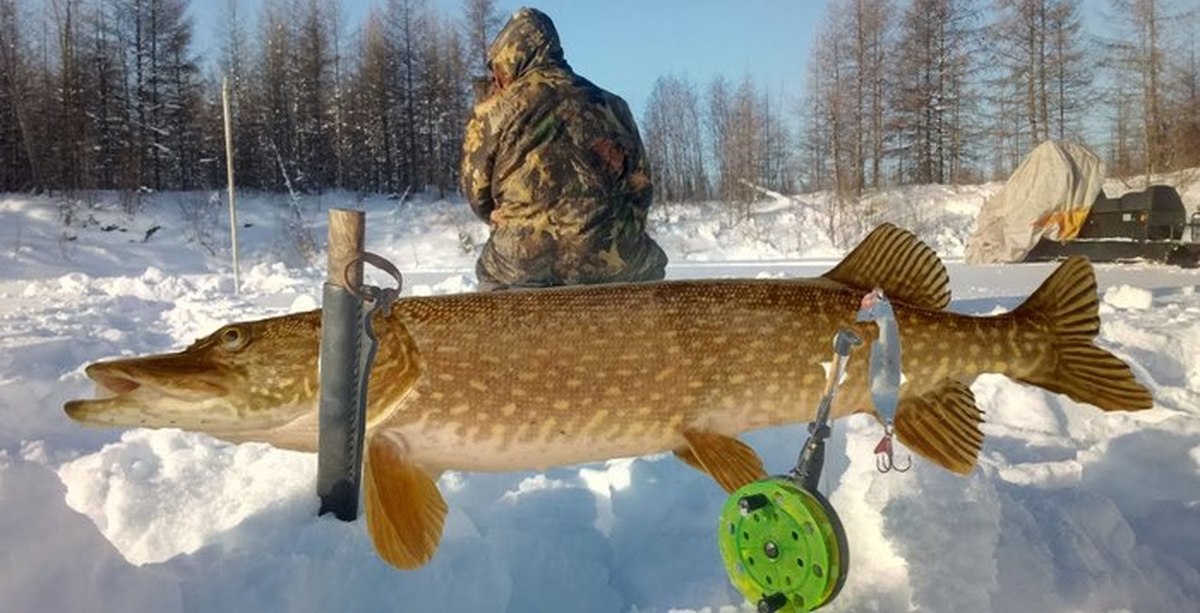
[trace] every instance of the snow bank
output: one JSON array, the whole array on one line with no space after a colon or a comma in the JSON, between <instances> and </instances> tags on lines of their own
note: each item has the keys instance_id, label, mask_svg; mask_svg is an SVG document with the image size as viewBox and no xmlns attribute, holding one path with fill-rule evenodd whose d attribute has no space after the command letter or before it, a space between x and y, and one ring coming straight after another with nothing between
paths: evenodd
<instances>
[{"instance_id":1,"label":"snow bank","mask_svg":"<svg viewBox=\"0 0 1200 613\"><path fill-rule=\"evenodd\" d=\"M1129 310L1144 310L1150 308L1153 300L1153 294L1148 290L1127 285L1111 287L1104 293L1102 299L1103 303L1114 308Z\"/></svg>"}]
</instances>

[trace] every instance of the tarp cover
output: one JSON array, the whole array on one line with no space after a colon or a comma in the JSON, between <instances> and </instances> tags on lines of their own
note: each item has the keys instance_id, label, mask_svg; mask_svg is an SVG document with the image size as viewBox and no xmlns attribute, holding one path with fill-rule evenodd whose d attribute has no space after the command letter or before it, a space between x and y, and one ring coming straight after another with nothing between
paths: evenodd
<instances>
[{"instance_id":1,"label":"tarp cover","mask_svg":"<svg viewBox=\"0 0 1200 613\"><path fill-rule=\"evenodd\" d=\"M978 216L975 230L967 243L966 256L969 263L1020 262L1042 237L1062 241L1071 240L1077 235L1094 201L1101 190L1105 174L1104 164L1097 155L1081 145L1060 141L1046 141L1029 153L999 192L985 203Z\"/></svg>"}]
</instances>

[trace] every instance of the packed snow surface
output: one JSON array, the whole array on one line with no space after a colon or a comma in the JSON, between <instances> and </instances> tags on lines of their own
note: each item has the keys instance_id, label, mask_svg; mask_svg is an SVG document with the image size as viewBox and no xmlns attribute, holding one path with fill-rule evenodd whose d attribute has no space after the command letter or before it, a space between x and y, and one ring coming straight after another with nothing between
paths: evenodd
<instances>
[{"instance_id":1,"label":"packed snow surface","mask_svg":"<svg viewBox=\"0 0 1200 613\"><path fill-rule=\"evenodd\" d=\"M234 294L220 200L205 193L150 195L134 217L120 211L116 195L100 194L82 204L49 197L0 196L0 607L3 611L453 611L740 611L745 605L726 579L716 547L716 520L725 495L712 481L667 455L524 473L447 473L439 484L451 508L440 550L428 567L399 573L377 559L363 525L316 517L315 455L278 450L262 444L234 445L178 430L95 430L68 421L61 404L92 393L82 367L98 359L176 350L225 323L314 308L319 305L325 210L336 205L368 210L368 245L406 271L406 293L433 294L471 291L473 256L487 233L460 201L406 202L341 195L309 196L293 207L285 198L249 195L241 206L242 292ZM987 418L980 466L964 479L919 459L905 475L876 473L872 449L881 432L875 421L859 416L836 423L822 487L839 512L849 535L851 571L834 611L1186 611L1200 603L1200 303L1195 293L1200 273L1150 264L1098 266L1103 326L1098 343L1127 360L1156 398L1153 410L1114 414L997 376L981 376L972 387ZM958 261L978 207L1000 186L920 187L877 194L861 228L842 225L830 233L823 196L775 199L742 210L718 205L660 206L652 230L672 256L671 277L789 277L821 274L877 221L891 220L913 229L947 258L957 312L991 314L1011 310L1050 273L1053 264L968 267ZM745 436L773 472L789 469L805 433L800 424Z\"/></svg>"}]
</instances>

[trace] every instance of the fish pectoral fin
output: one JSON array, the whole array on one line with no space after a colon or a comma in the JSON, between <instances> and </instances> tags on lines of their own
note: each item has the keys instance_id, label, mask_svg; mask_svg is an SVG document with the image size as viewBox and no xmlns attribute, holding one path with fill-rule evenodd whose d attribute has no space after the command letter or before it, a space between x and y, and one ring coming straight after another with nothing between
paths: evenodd
<instances>
[{"instance_id":1,"label":"fish pectoral fin","mask_svg":"<svg viewBox=\"0 0 1200 613\"><path fill-rule=\"evenodd\" d=\"M895 422L895 430L902 443L925 458L955 473L964 475L970 472L976 464L983 438L979 425L982 421L982 413L977 407L974 396L967 384L957 380L947 379L934 389L919 395L902 396L898 406Z\"/></svg>"},{"instance_id":2,"label":"fish pectoral fin","mask_svg":"<svg viewBox=\"0 0 1200 613\"><path fill-rule=\"evenodd\" d=\"M367 528L379 556L391 565L403 569L415 569L425 564L436 552L442 533L447 506L437 488L434 476L407 458L403 441L385 432L371 436L364 473Z\"/></svg>"},{"instance_id":3,"label":"fish pectoral fin","mask_svg":"<svg viewBox=\"0 0 1200 613\"><path fill-rule=\"evenodd\" d=\"M767 477L761 460L752 448L737 439L717 433L695 430L687 430L683 434L688 446L675 451L676 455L686 463L708 474L730 494L742 486Z\"/></svg>"},{"instance_id":4,"label":"fish pectoral fin","mask_svg":"<svg viewBox=\"0 0 1200 613\"><path fill-rule=\"evenodd\" d=\"M673 452L675 456L689 466L703 473L708 474L706 469L690 448L685 446L674 450Z\"/></svg>"},{"instance_id":5,"label":"fish pectoral fin","mask_svg":"<svg viewBox=\"0 0 1200 613\"><path fill-rule=\"evenodd\" d=\"M871 291L878 286L891 300L930 310L942 310L950 303L949 276L938 255L910 232L885 222L876 228L838 264L822 277L862 291Z\"/></svg>"}]
</instances>

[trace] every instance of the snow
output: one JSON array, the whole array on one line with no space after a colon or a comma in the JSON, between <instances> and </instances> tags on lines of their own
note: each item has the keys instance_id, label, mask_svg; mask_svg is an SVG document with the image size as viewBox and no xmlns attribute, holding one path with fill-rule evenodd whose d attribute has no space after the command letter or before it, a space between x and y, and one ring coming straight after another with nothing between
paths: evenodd
<instances>
[{"instance_id":1,"label":"snow","mask_svg":"<svg viewBox=\"0 0 1200 613\"><path fill-rule=\"evenodd\" d=\"M1135 310L1145 310L1150 308L1153 302L1153 294L1148 290L1127 285L1119 285L1108 289L1102 296L1103 303L1116 309Z\"/></svg>"},{"instance_id":2,"label":"snow","mask_svg":"<svg viewBox=\"0 0 1200 613\"><path fill-rule=\"evenodd\" d=\"M93 430L67 420L62 402L91 394L82 366L100 358L175 350L225 323L317 307L322 276L320 254L304 254L287 228L293 212L282 197L245 194L239 212L243 259L241 293L234 294L220 200L201 193L150 194L135 218L121 212L116 194L94 194L71 210L72 225L62 225L67 203L50 197L0 196L0 599L4 611L524 611L749 611L727 581L715 546L716 522L725 495L707 478L667 455L524 473L447 473L438 483L451 507L442 544L433 562L419 571L397 572L379 561L361 524L316 517L315 456L253 444L233 445L179 430ZM833 611L1183 611L1200 599L1200 420L1200 272L1141 263L1098 266L1103 326L1099 343L1127 360L1156 396L1152 411L1114 414L996 376L982 376L972 387L987 418L980 468L964 479L917 459L910 473L881 475L873 468L878 426L861 415L835 423L823 485L849 533L851 574ZM819 210L830 201L826 193L776 198L735 214L722 204L659 207L652 229L672 256L671 277L783 277L819 275L860 236L829 237ZM304 197L300 211L320 242L326 209L340 205L368 210L368 245L405 270L406 294L438 294L472 290L474 250L487 236L461 201L407 202L333 194ZM886 219L913 228L947 259L957 312L996 313L1012 309L1052 271L1053 265L968 266L958 261L978 208L999 184L963 187L920 186L871 194L867 226ZM745 436L775 472L790 468L804 434L802 424Z\"/></svg>"}]
</instances>

